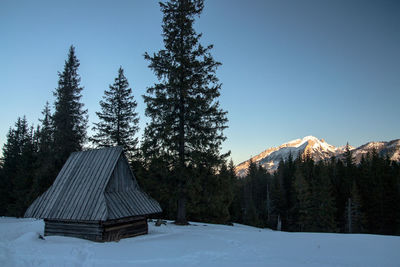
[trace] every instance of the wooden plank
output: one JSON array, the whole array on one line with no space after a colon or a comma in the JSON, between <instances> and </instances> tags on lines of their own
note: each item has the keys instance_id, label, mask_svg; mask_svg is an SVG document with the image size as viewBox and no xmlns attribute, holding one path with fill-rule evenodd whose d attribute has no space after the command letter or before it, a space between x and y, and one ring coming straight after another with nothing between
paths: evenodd
<instances>
[{"instance_id":1,"label":"wooden plank","mask_svg":"<svg viewBox=\"0 0 400 267\"><path fill-rule=\"evenodd\" d=\"M128 161L126 159L125 155L121 155L119 164L120 166L118 174L120 177L120 182L118 190L121 191L125 191L126 189L127 188L134 187L134 183L133 182L134 178L132 175Z\"/></svg>"},{"instance_id":2,"label":"wooden plank","mask_svg":"<svg viewBox=\"0 0 400 267\"><path fill-rule=\"evenodd\" d=\"M105 227L104 230L106 232L122 229L131 227L138 228L141 226L143 226L148 222L142 221L138 221L140 222L136 222L127 224L116 225L111 227Z\"/></svg>"},{"instance_id":3,"label":"wooden plank","mask_svg":"<svg viewBox=\"0 0 400 267\"><path fill-rule=\"evenodd\" d=\"M70 166L76 163L74 162L79 159L80 155L78 154L71 154L67 161L64 165L60 172L57 176L53 184L46 193L46 194L42 201L40 208L40 217L44 218L48 218L51 217L51 211L53 208L54 203L56 202L58 197L61 192L58 188L62 188L64 183L65 182L63 178L66 174L70 172Z\"/></svg>"},{"instance_id":4,"label":"wooden plank","mask_svg":"<svg viewBox=\"0 0 400 267\"><path fill-rule=\"evenodd\" d=\"M91 158L95 153L95 151L87 151L83 152L85 156L80 163L80 169L75 175L71 177L71 183L68 192L69 193L65 196L64 201L65 205L64 206L60 218L71 219L75 218L72 215L76 209L79 209L79 197L84 194L85 194L84 190L87 189L86 184L87 176L90 169L90 164Z\"/></svg>"},{"instance_id":5,"label":"wooden plank","mask_svg":"<svg viewBox=\"0 0 400 267\"><path fill-rule=\"evenodd\" d=\"M100 229L104 228L99 225L94 226L92 225L74 225L64 224L58 223L60 224L46 224L45 227L48 228L56 228L73 229L95 229L93 230Z\"/></svg>"},{"instance_id":6,"label":"wooden plank","mask_svg":"<svg viewBox=\"0 0 400 267\"><path fill-rule=\"evenodd\" d=\"M131 200L129 196L129 192L132 192L129 190L127 191L125 191L119 192L119 196L124 209L124 217L131 215L137 215L139 214L135 214L135 208L136 208L133 204L132 206Z\"/></svg>"},{"instance_id":7,"label":"wooden plank","mask_svg":"<svg viewBox=\"0 0 400 267\"><path fill-rule=\"evenodd\" d=\"M122 204L119 195L118 197L118 192L113 192L111 196L111 203L114 210L117 214L119 218L126 217L126 215L124 211L124 208Z\"/></svg>"},{"instance_id":8,"label":"wooden plank","mask_svg":"<svg viewBox=\"0 0 400 267\"><path fill-rule=\"evenodd\" d=\"M79 158L75 163L75 164L70 166L70 172L66 175L63 176L64 183L62 188L58 187L57 189L62 191L54 204L52 211L52 215L51 218L63 218L62 213L63 210L66 205L71 204L64 200L71 191L70 189L71 187L74 182L76 175L82 170L83 166L82 162L84 162L86 157L87 157L87 153L82 152L84 153L77 153L77 156L79 156Z\"/></svg>"},{"instance_id":9,"label":"wooden plank","mask_svg":"<svg viewBox=\"0 0 400 267\"><path fill-rule=\"evenodd\" d=\"M133 185L135 188L139 188L139 186L135 176L132 170L129 165L129 163L125 155L123 155L124 160L129 167L128 171L130 175L128 175L132 178L133 184Z\"/></svg>"},{"instance_id":10,"label":"wooden plank","mask_svg":"<svg viewBox=\"0 0 400 267\"><path fill-rule=\"evenodd\" d=\"M73 194L70 194L71 199L70 200L69 210L68 210L63 218L74 219L80 218L76 215L82 208L82 204L81 199L86 195L88 190L91 190L90 186L88 186L88 181L90 178L90 174L92 170L92 165L93 161L92 159L96 154L97 151L92 151L88 156L84 166L84 170L80 174L75 177L76 181L76 185L77 187L72 189Z\"/></svg>"},{"instance_id":11,"label":"wooden plank","mask_svg":"<svg viewBox=\"0 0 400 267\"><path fill-rule=\"evenodd\" d=\"M108 214L107 210L108 210L106 205L106 201L103 193L102 195L101 193L99 201L101 201L101 203L99 211L97 213L99 217L100 218L102 219L100 220L106 220L107 218L107 214Z\"/></svg>"},{"instance_id":12,"label":"wooden plank","mask_svg":"<svg viewBox=\"0 0 400 267\"><path fill-rule=\"evenodd\" d=\"M67 188L68 188L71 182L71 177L75 174L78 169L80 165L79 163L85 155L81 153L77 153L75 158L74 159L74 163L69 166L68 171L61 177L63 183L58 186L56 186L55 190L59 192L56 200L53 205L51 213L51 218L59 218L58 214L64 202L63 201L64 197L68 192Z\"/></svg>"},{"instance_id":13,"label":"wooden plank","mask_svg":"<svg viewBox=\"0 0 400 267\"><path fill-rule=\"evenodd\" d=\"M73 223L90 224L94 224L98 225L101 223L98 221L94 221L82 220L78 220L62 219L44 219L45 222L56 222Z\"/></svg>"},{"instance_id":14,"label":"wooden plank","mask_svg":"<svg viewBox=\"0 0 400 267\"><path fill-rule=\"evenodd\" d=\"M107 185L111 178L111 175L113 172L120 156L122 152L122 148L117 149L114 150L114 154L110 155L113 159L114 160L110 161L111 165L108 165L104 170L102 175L104 176L103 178L104 182L100 185L97 187L97 191L95 193L93 197L96 198L100 197L105 201L101 203L100 202L95 204L98 204L94 207L93 212L95 213L99 212L99 210L106 208L106 205L104 196L104 192ZM106 220L106 217L101 219Z\"/></svg>"},{"instance_id":15,"label":"wooden plank","mask_svg":"<svg viewBox=\"0 0 400 267\"><path fill-rule=\"evenodd\" d=\"M121 223L129 222L133 222L141 220L146 220L146 217L144 216L135 216L133 217L128 217L112 220L108 220L101 223L101 224L105 226L107 225Z\"/></svg>"},{"instance_id":16,"label":"wooden plank","mask_svg":"<svg viewBox=\"0 0 400 267\"><path fill-rule=\"evenodd\" d=\"M118 205L114 199L115 198L114 193L106 193L106 199L108 207L111 212L108 214L108 218L117 218L124 217ZM116 217L110 217L112 216L111 213L116 215L114 216Z\"/></svg>"},{"instance_id":17,"label":"wooden plank","mask_svg":"<svg viewBox=\"0 0 400 267\"><path fill-rule=\"evenodd\" d=\"M147 234L148 232L147 224L146 223L145 227L135 228L127 228L113 231L107 232L104 233L103 240L106 241L113 241L118 240L122 238L126 238L135 236L140 235Z\"/></svg>"},{"instance_id":18,"label":"wooden plank","mask_svg":"<svg viewBox=\"0 0 400 267\"><path fill-rule=\"evenodd\" d=\"M103 234L103 228L101 225L97 224L85 224L87 225L79 224L72 224L56 222L46 222L45 225L45 235L55 235L72 236L77 237L84 238L88 236L94 236L98 239L101 239Z\"/></svg>"},{"instance_id":19,"label":"wooden plank","mask_svg":"<svg viewBox=\"0 0 400 267\"><path fill-rule=\"evenodd\" d=\"M45 231L46 234L51 234L49 233L56 234L62 234L60 235L67 234L86 235L92 235L101 236L103 235L103 231L99 231L83 229L73 229L55 228L46 228Z\"/></svg>"},{"instance_id":20,"label":"wooden plank","mask_svg":"<svg viewBox=\"0 0 400 267\"><path fill-rule=\"evenodd\" d=\"M138 196L138 190L134 190L136 191L132 191L130 194L133 198L135 202L136 208L138 210L137 215L140 215L147 214L146 211L145 211L140 203L140 200Z\"/></svg>"},{"instance_id":21,"label":"wooden plank","mask_svg":"<svg viewBox=\"0 0 400 267\"><path fill-rule=\"evenodd\" d=\"M45 223L45 227L56 227L73 228L84 228L97 229L102 228L104 227L99 224L100 225L88 224L77 224L59 223Z\"/></svg>"},{"instance_id":22,"label":"wooden plank","mask_svg":"<svg viewBox=\"0 0 400 267\"><path fill-rule=\"evenodd\" d=\"M95 182L96 178L98 175L100 171L101 167L107 160L107 153L100 153L100 151L96 151L98 155L95 159L91 159L90 164L95 168L92 168L90 173L86 176L81 178L86 180L85 188L81 188L79 196L77 196L75 201L78 203L82 203L80 207L80 209L75 209L75 211L71 214L71 218L88 219L90 219L85 212L86 209L87 211L87 206L90 206L94 203L88 203L86 199L86 198L89 193L90 192L83 192L86 190L91 190L89 191L96 190L92 187Z\"/></svg>"},{"instance_id":23,"label":"wooden plank","mask_svg":"<svg viewBox=\"0 0 400 267\"><path fill-rule=\"evenodd\" d=\"M103 231L102 230L88 229L80 228L82 229L74 229L56 228L46 228L45 231L47 233L54 233L54 234L58 233L63 234L72 234L91 235L96 235L100 236L103 235Z\"/></svg>"},{"instance_id":24,"label":"wooden plank","mask_svg":"<svg viewBox=\"0 0 400 267\"><path fill-rule=\"evenodd\" d=\"M91 214L89 218L103 219L106 220L106 218L100 218L95 216L101 209L103 204L105 206L105 202L95 201L99 199L101 194L104 194L104 190L106 186L117 163L118 159L122 152L122 148L118 147L117 148L110 150L109 149L110 156L109 154L109 159L101 174L98 178L99 182L95 184L95 189L92 193L88 201L93 201L95 205L95 206L91 208Z\"/></svg>"},{"instance_id":25,"label":"wooden plank","mask_svg":"<svg viewBox=\"0 0 400 267\"><path fill-rule=\"evenodd\" d=\"M80 227L92 228L94 229L101 228L101 225L99 224L91 224L73 223L75 224L67 223L58 222L56 223L45 223L45 226L48 227L58 226L65 227L79 228Z\"/></svg>"}]
</instances>

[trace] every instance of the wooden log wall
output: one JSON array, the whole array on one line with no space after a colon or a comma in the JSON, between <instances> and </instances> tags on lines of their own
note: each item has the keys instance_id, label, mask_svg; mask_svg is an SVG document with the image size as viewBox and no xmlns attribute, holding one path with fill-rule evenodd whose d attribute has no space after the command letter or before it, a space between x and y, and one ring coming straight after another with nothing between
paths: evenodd
<instances>
[{"instance_id":1,"label":"wooden log wall","mask_svg":"<svg viewBox=\"0 0 400 267\"><path fill-rule=\"evenodd\" d=\"M116 220L111 221L107 221L103 223L104 228L103 241L117 241L123 238L133 237L134 236L146 234L148 233L148 228L147 219L144 217L137 217L133 218L127 218Z\"/></svg>"},{"instance_id":2,"label":"wooden log wall","mask_svg":"<svg viewBox=\"0 0 400 267\"><path fill-rule=\"evenodd\" d=\"M110 241L117 241L123 238L131 237L148 233L148 226L146 217L142 216L140 217L133 217L107 221L103 222L95 221L71 221L49 220L45 219L45 236L55 235L81 238L99 242Z\"/></svg>"},{"instance_id":3,"label":"wooden log wall","mask_svg":"<svg viewBox=\"0 0 400 267\"><path fill-rule=\"evenodd\" d=\"M65 221L45 220L45 230L44 234L47 236L52 235L66 236L87 239L94 241L102 241L103 233L103 228L99 222L69 222Z\"/></svg>"}]
</instances>

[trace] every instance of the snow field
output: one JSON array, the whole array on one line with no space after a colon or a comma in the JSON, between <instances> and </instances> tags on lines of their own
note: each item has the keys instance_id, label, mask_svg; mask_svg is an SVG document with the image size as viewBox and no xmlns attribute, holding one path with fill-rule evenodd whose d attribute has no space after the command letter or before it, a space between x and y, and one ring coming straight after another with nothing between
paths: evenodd
<instances>
[{"instance_id":1,"label":"snow field","mask_svg":"<svg viewBox=\"0 0 400 267\"><path fill-rule=\"evenodd\" d=\"M38 238L39 234L43 234L44 224L43 220L7 218L0 218L0 266L156 266L160 267L169 266L358 266L362 267L371 266L400 266L400 237L357 234L288 233L256 228L237 224L230 226L196 223L186 226L177 226L170 223L155 228L154 223L149 223L149 234L132 238L123 239L118 242L98 243L74 238L54 236L47 237L43 240Z\"/></svg>"}]
</instances>

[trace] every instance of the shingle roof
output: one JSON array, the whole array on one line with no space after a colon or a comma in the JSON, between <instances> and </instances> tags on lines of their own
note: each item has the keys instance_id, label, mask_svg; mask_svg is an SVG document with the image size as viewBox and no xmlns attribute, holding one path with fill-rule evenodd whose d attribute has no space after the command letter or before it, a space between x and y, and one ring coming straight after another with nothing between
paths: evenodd
<instances>
[{"instance_id":1,"label":"shingle roof","mask_svg":"<svg viewBox=\"0 0 400 267\"><path fill-rule=\"evenodd\" d=\"M160 206L155 200L151 198L140 189L130 169L121 147L113 147L72 153L64 165L51 187L43 194L35 200L25 213L25 217L67 220L96 221L102 221L132 216L152 214L161 212ZM115 190L106 190L114 171L119 164L126 164L129 170L128 175L128 179L133 181L126 185L126 187Z\"/></svg>"}]
</instances>

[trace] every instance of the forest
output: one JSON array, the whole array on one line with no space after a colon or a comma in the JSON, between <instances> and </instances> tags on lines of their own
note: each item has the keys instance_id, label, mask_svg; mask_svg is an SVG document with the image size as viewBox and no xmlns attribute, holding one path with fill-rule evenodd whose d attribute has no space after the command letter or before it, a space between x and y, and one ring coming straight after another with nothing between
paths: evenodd
<instances>
[{"instance_id":1,"label":"forest","mask_svg":"<svg viewBox=\"0 0 400 267\"><path fill-rule=\"evenodd\" d=\"M295 159L291 156L285 161L281 160L277 172L270 174L252 162L244 179L236 179L234 199L230 208L231 215L233 220L239 222L260 227L267 227L289 231L357 233L366 233L396 235L400 235L400 196L399 192L400 184L400 164L390 160L373 151L362 158L360 164L355 164L351 150L347 147L344 159L331 158L330 160L315 162L309 154L299 155Z\"/></svg>"},{"instance_id":2,"label":"forest","mask_svg":"<svg viewBox=\"0 0 400 267\"><path fill-rule=\"evenodd\" d=\"M328 161L315 162L310 155L294 155L280 162L278 170L272 174L252 162L245 177L236 177L234 163L228 161L229 153L221 153L221 144L227 137L222 133L228 126L227 112L221 108L218 100L221 87L216 72L221 63L213 59L211 45L204 46L200 43L201 35L194 30L193 24L204 8L204 1L172 0L159 5L163 13L162 36L165 47L157 52L144 54L144 59L159 81L148 87L147 92L143 97L146 105L145 115L150 121L143 130L143 136L139 139L139 115L136 111L136 98L121 66L118 70L115 80L105 91L96 114L100 122L92 124L94 135L88 136L89 121L88 112L81 100L83 88L79 71L80 62L74 46L70 46L63 69L58 73L59 78L52 103L47 102L42 111L42 117L36 126L28 122L25 116L17 118L15 124L10 127L2 152L0 163L0 215L21 217L31 203L51 186L61 168L71 153L89 148L98 148L110 146L122 146L141 187L161 204L163 211L160 217L173 220L178 224L186 224L190 221L197 221L226 224L238 223L287 231L358 233L400 235L400 164L373 152L362 158L360 164L356 164L348 147L344 159L333 158Z\"/></svg>"}]
</instances>

